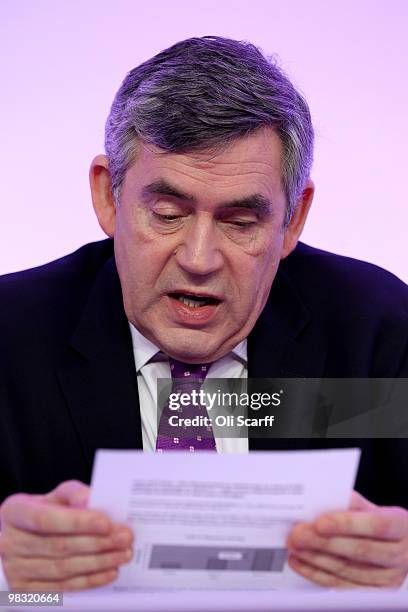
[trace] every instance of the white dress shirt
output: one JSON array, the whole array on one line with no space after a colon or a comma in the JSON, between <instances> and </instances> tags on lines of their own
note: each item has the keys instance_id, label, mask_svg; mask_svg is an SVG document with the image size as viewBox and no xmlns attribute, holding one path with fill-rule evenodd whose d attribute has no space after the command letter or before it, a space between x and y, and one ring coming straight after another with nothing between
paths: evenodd
<instances>
[{"instance_id":1,"label":"white dress shirt","mask_svg":"<svg viewBox=\"0 0 408 612\"><path fill-rule=\"evenodd\" d=\"M171 378L170 367L167 360L150 362L153 356L161 350L144 336L129 322L132 338L135 364L137 375L142 430L143 450L149 452L155 452L157 433L157 378ZM247 378L247 341L243 340L232 351L222 358L212 363L206 378ZM215 437L217 452L224 453L238 452L243 453L248 452L248 438L237 438Z\"/></svg>"}]
</instances>

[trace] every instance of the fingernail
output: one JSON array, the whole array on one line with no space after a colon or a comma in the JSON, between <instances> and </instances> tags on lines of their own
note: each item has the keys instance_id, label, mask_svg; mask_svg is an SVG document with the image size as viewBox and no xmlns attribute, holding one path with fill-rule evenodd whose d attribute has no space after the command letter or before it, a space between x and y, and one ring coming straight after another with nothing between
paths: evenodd
<instances>
[{"instance_id":1,"label":"fingernail","mask_svg":"<svg viewBox=\"0 0 408 612\"><path fill-rule=\"evenodd\" d=\"M107 576L106 576L108 580L112 580L116 578L118 574L118 571L116 570L110 570L107 572Z\"/></svg>"},{"instance_id":2,"label":"fingernail","mask_svg":"<svg viewBox=\"0 0 408 612\"><path fill-rule=\"evenodd\" d=\"M316 525L317 531L321 533L331 533L336 531L336 521L330 518L326 517L322 517L317 521Z\"/></svg>"},{"instance_id":3,"label":"fingernail","mask_svg":"<svg viewBox=\"0 0 408 612\"><path fill-rule=\"evenodd\" d=\"M120 559L119 563L127 563L133 556L133 551L130 549L126 549L126 550L122 552L118 558Z\"/></svg>"},{"instance_id":4,"label":"fingernail","mask_svg":"<svg viewBox=\"0 0 408 612\"><path fill-rule=\"evenodd\" d=\"M291 563L295 565L299 565L302 564L302 561L296 556L292 554L288 559L288 563L290 561Z\"/></svg>"},{"instance_id":5,"label":"fingernail","mask_svg":"<svg viewBox=\"0 0 408 612\"><path fill-rule=\"evenodd\" d=\"M124 546L129 544L131 540L129 533L128 533L124 531L117 533L114 537L114 544L118 546Z\"/></svg>"},{"instance_id":6,"label":"fingernail","mask_svg":"<svg viewBox=\"0 0 408 612\"><path fill-rule=\"evenodd\" d=\"M108 532L110 528L110 524L108 520L106 519L101 518L96 520L93 524L94 530L100 533L106 533Z\"/></svg>"}]
</instances>

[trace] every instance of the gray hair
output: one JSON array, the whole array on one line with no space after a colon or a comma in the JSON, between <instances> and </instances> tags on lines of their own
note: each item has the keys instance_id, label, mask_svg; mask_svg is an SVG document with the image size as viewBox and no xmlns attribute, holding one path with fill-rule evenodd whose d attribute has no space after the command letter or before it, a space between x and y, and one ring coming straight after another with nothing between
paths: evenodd
<instances>
[{"instance_id":1,"label":"gray hair","mask_svg":"<svg viewBox=\"0 0 408 612\"><path fill-rule=\"evenodd\" d=\"M127 170L135 159L140 141L155 145L167 152L190 152L222 147L265 126L271 126L281 139L283 152L282 167L282 181L287 201L285 225L289 222L310 173L312 163L314 134L307 102L273 60L267 59L258 48L249 43L215 36L206 36L199 38L191 38L177 43L130 71L125 78L115 97L106 123L105 136L105 147L112 179L112 190L115 201L119 203L121 187Z\"/></svg>"}]
</instances>

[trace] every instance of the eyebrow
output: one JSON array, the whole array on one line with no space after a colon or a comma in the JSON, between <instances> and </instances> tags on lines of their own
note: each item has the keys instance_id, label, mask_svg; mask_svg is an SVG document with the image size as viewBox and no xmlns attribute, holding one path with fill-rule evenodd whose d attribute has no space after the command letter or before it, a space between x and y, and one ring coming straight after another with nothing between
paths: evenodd
<instances>
[{"instance_id":1,"label":"eyebrow","mask_svg":"<svg viewBox=\"0 0 408 612\"><path fill-rule=\"evenodd\" d=\"M160 179L153 182L146 186L142 190L142 197L147 200L150 195L165 195L188 201L194 202L195 198L192 196L182 192L174 186L169 183L166 180Z\"/></svg>"},{"instance_id":2,"label":"eyebrow","mask_svg":"<svg viewBox=\"0 0 408 612\"><path fill-rule=\"evenodd\" d=\"M220 203L220 208L241 208L253 210L261 216L265 216L273 212L273 204L268 198L257 193L241 198L236 198L226 202ZM146 200L152 195L163 195L172 197L192 203L197 202L195 197L182 191L164 179L159 179L143 187L142 192L142 198Z\"/></svg>"}]
</instances>

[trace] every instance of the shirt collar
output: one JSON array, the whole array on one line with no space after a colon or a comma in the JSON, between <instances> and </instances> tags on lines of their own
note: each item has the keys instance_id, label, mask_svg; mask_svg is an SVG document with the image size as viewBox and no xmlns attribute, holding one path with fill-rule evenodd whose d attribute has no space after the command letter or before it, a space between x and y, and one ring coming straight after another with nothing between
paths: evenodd
<instances>
[{"instance_id":1,"label":"shirt collar","mask_svg":"<svg viewBox=\"0 0 408 612\"><path fill-rule=\"evenodd\" d=\"M136 368L137 372L152 359L153 356L157 354L160 350L157 346L140 333L130 321L129 323L132 339L133 349ZM238 360L246 366L247 364L247 339L245 339L235 346L229 354L233 358Z\"/></svg>"}]
</instances>

